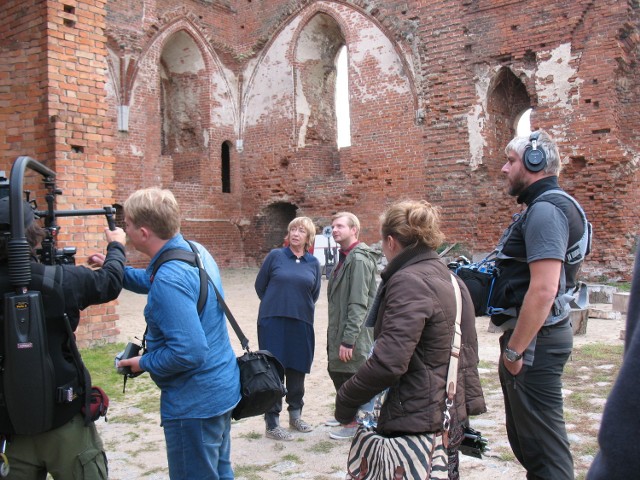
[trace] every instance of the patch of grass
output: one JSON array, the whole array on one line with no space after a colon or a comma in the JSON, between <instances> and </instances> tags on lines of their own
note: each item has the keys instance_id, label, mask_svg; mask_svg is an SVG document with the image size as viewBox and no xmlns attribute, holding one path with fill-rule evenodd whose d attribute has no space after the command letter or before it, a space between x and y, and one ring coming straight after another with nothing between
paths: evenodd
<instances>
[{"instance_id":1,"label":"patch of grass","mask_svg":"<svg viewBox=\"0 0 640 480\"><path fill-rule=\"evenodd\" d=\"M489 361L485 360L480 360L478 367L480 369L484 369L491 370L496 369L496 363L494 362Z\"/></svg>"},{"instance_id":2,"label":"patch of grass","mask_svg":"<svg viewBox=\"0 0 640 480\"><path fill-rule=\"evenodd\" d=\"M630 292L631 290L631 283L629 282L609 282L608 285L615 287L620 292Z\"/></svg>"},{"instance_id":3,"label":"patch of grass","mask_svg":"<svg viewBox=\"0 0 640 480\"><path fill-rule=\"evenodd\" d=\"M332 442L327 440L323 440L313 445L306 450L308 451L321 454L324 453L328 453L332 450L337 446L337 442Z\"/></svg>"},{"instance_id":4,"label":"patch of grass","mask_svg":"<svg viewBox=\"0 0 640 480\"><path fill-rule=\"evenodd\" d=\"M262 438L262 434L258 432L253 431L251 432L244 433L239 435L240 438L244 438L248 440L257 440Z\"/></svg>"},{"instance_id":5,"label":"patch of grass","mask_svg":"<svg viewBox=\"0 0 640 480\"><path fill-rule=\"evenodd\" d=\"M501 448L496 451L497 455L497 459L498 457L501 461L508 462L512 462L516 461L516 458L511 449L507 448Z\"/></svg>"},{"instance_id":6,"label":"patch of grass","mask_svg":"<svg viewBox=\"0 0 640 480\"><path fill-rule=\"evenodd\" d=\"M297 455L293 454L287 454L282 457L283 462L284 461L288 461L299 464L303 462L302 461Z\"/></svg>"},{"instance_id":7,"label":"patch of grass","mask_svg":"<svg viewBox=\"0 0 640 480\"><path fill-rule=\"evenodd\" d=\"M587 411L593 407L589 400L591 397L587 393L581 392L574 392L568 396L565 400L565 408L572 408L578 411Z\"/></svg>"},{"instance_id":8,"label":"patch of grass","mask_svg":"<svg viewBox=\"0 0 640 480\"><path fill-rule=\"evenodd\" d=\"M611 345L600 343L594 343L592 344L588 344L574 350L573 360L577 362L583 362L588 366L592 366L594 362L605 364L620 364L623 353L623 345Z\"/></svg>"},{"instance_id":9,"label":"patch of grass","mask_svg":"<svg viewBox=\"0 0 640 480\"><path fill-rule=\"evenodd\" d=\"M242 477L248 480L261 480L261 475L260 477L259 472L265 469L265 466L253 465L234 465L234 476L237 478Z\"/></svg>"}]
</instances>

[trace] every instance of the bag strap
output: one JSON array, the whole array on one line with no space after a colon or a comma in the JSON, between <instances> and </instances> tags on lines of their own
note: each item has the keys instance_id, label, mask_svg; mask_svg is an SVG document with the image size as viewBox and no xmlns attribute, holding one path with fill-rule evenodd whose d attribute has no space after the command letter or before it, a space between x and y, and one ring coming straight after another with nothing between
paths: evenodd
<instances>
[{"instance_id":1,"label":"bag strap","mask_svg":"<svg viewBox=\"0 0 640 480\"><path fill-rule=\"evenodd\" d=\"M452 400L456 392L457 376L459 359L461 347L461 308L462 304L461 293L459 285L452 273L451 278L455 293L456 305L456 317L454 334L452 340L451 353L448 371L446 387L447 398Z\"/></svg>"},{"instance_id":2,"label":"bag strap","mask_svg":"<svg viewBox=\"0 0 640 480\"><path fill-rule=\"evenodd\" d=\"M443 422L443 445L448 448L449 433L451 426L451 413L450 411L453 406L456 392L458 368L461 348L461 325L462 301L460 288L455 276L451 273L451 281L454 289L456 304L456 315L451 348L451 352L446 383L446 389L445 408Z\"/></svg>"},{"instance_id":3,"label":"bag strap","mask_svg":"<svg viewBox=\"0 0 640 480\"><path fill-rule=\"evenodd\" d=\"M193 252L189 252L181 249L173 249L167 250L160 255L155 264L151 276L151 283L160 266L167 261L176 260L183 261L191 265L198 267L200 279L200 292L198 302L198 313L201 313L208 298L208 293L207 282L210 282L213 287L217 299L224 311L227 319L231 325L239 340L243 350L249 352L249 340L244 334L238 323L212 279L206 271L201 257L194 243L188 240L186 240Z\"/></svg>"}]
</instances>

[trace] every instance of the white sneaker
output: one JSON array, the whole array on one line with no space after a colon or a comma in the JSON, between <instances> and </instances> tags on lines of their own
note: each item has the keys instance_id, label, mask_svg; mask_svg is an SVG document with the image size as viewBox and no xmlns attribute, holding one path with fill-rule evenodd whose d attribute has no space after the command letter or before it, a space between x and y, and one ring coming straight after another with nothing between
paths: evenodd
<instances>
[{"instance_id":1,"label":"white sneaker","mask_svg":"<svg viewBox=\"0 0 640 480\"><path fill-rule=\"evenodd\" d=\"M344 427L339 430L335 432L330 432L330 438L336 440L349 440L353 438L356 432L358 427L354 426L355 427Z\"/></svg>"},{"instance_id":2,"label":"white sneaker","mask_svg":"<svg viewBox=\"0 0 640 480\"><path fill-rule=\"evenodd\" d=\"M327 420L324 423L325 426L334 427L339 426L342 424L334 418L332 418Z\"/></svg>"}]
</instances>

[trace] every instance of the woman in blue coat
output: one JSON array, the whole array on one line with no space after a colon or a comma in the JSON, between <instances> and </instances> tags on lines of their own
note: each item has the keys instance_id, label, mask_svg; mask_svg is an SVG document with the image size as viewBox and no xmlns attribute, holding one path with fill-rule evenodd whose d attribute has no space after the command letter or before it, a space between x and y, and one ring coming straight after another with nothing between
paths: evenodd
<instances>
[{"instance_id":1,"label":"woman in blue coat","mask_svg":"<svg viewBox=\"0 0 640 480\"><path fill-rule=\"evenodd\" d=\"M303 403L305 375L309 373L314 356L315 338L313 325L315 306L321 288L321 270L319 262L309 251L315 241L315 226L309 217L297 217L289 223L285 247L272 250L265 259L256 278L255 285L256 292L261 301L258 318L258 334L259 348L271 351L285 367L286 400L289 413L289 427L305 434L314 428L301 418ZM265 416L266 436L276 440L289 441L293 439L291 433L280 426L279 415L282 409L281 399Z\"/></svg>"}]
</instances>

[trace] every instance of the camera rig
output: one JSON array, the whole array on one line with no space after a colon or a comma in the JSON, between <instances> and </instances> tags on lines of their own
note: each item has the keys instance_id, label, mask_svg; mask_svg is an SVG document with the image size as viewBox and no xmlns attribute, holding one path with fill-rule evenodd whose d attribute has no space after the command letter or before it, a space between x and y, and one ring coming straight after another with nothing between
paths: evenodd
<instances>
[{"instance_id":1,"label":"camera rig","mask_svg":"<svg viewBox=\"0 0 640 480\"><path fill-rule=\"evenodd\" d=\"M57 248L57 242L60 229L56 219L60 217L105 215L110 230L115 230L115 209L111 206L106 206L101 209L67 210L55 210L56 196L62 194L61 190L56 187L56 174L46 167L32 158L23 156L16 159L12 168L7 190L10 198L11 232L11 239L24 245L24 228L22 223L23 213L23 193L28 204L32 205L34 216L44 219L44 229L46 233L37 252L41 263L48 265L63 264L74 264L77 249L73 247ZM38 210L35 200L30 199L30 191L23 191L24 173L27 167L41 174L46 192L45 199L47 206L46 210Z\"/></svg>"},{"instance_id":2,"label":"camera rig","mask_svg":"<svg viewBox=\"0 0 640 480\"><path fill-rule=\"evenodd\" d=\"M37 161L26 156L16 158L11 170L8 186L4 174L0 180L0 192L4 197L8 197L10 232L1 232L7 248L6 281L11 290L3 292L3 309L0 314L0 381L2 385L3 407L11 424L2 426L10 431L0 433L33 434L49 431L52 427L57 401L56 376L51 358L43 293L39 288L29 289L33 281L31 247L25 235L25 208L32 208L35 217L44 219L46 236L39 254L43 263L51 265L74 262L73 255L76 249L57 249L56 244L59 227L56 222L57 217L105 214L111 229L115 229L114 215L115 211L112 207L96 210L55 211L55 197L62 192L55 187L55 173ZM40 212L33 201L23 198L24 173L28 167L43 177L46 191L47 209ZM4 443L0 441L0 475L9 468L4 458ZM60 267L48 266L49 272ZM71 331L69 338L74 338Z\"/></svg>"}]
</instances>

